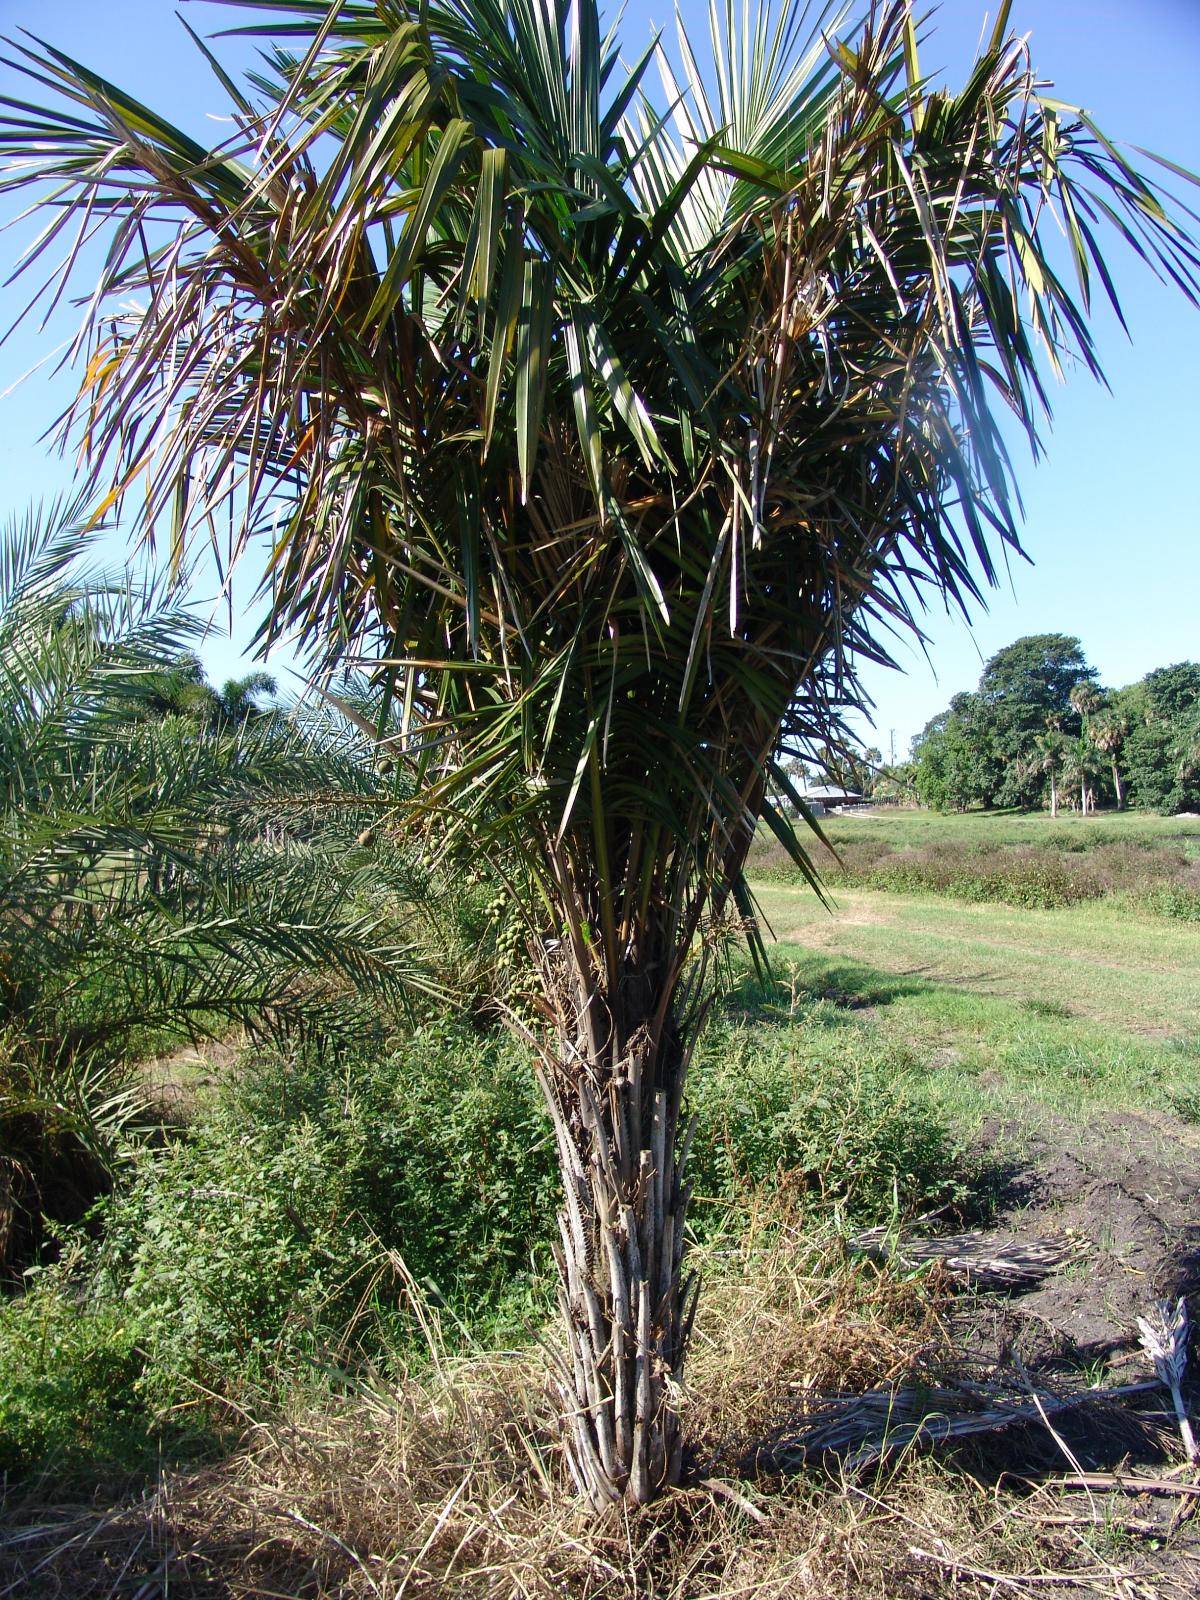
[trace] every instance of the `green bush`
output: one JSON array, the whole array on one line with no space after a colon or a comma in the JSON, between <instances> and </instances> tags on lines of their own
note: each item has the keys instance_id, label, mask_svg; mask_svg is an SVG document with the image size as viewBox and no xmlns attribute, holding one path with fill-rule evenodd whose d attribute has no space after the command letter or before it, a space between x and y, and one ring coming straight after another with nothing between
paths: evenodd
<instances>
[{"instance_id":1,"label":"green bush","mask_svg":"<svg viewBox=\"0 0 1200 1600\"><path fill-rule=\"evenodd\" d=\"M807 1204L838 1205L855 1221L881 1221L898 1208L909 1215L963 1196L960 1158L946 1124L916 1092L916 1061L905 1052L858 1029L810 1031L801 1024L771 1027L759 1022L722 1021L708 1029L700 1048L689 1098L700 1119L691 1160L691 1182L700 1200L741 1201L761 1186L783 1187ZM702 1228L707 1208L702 1202L695 1214Z\"/></svg>"},{"instance_id":2,"label":"green bush","mask_svg":"<svg viewBox=\"0 0 1200 1600\"><path fill-rule=\"evenodd\" d=\"M1161 885L1146 890L1141 895L1129 896L1134 909L1147 910L1157 915L1180 921L1200 922L1200 888L1190 888L1171 885Z\"/></svg>"},{"instance_id":3,"label":"green bush","mask_svg":"<svg viewBox=\"0 0 1200 1600\"><path fill-rule=\"evenodd\" d=\"M0 1302L0 1473L18 1477L39 1472L61 1481L84 1471L103 1476L139 1470L153 1460L159 1428L138 1387L145 1363L128 1320L117 1308L83 1307L58 1280L47 1280L26 1294Z\"/></svg>"},{"instance_id":4,"label":"green bush","mask_svg":"<svg viewBox=\"0 0 1200 1600\"><path fill-rule=\"evenodd\" d=\"M548 1314L558 1187L550 1132L524 1051L505 1037L447 1024L423 1027L402 1043L369 1059L266 1055L246 1062L200 1107L190 1130L162 1149L140 1155L131 1180L99 1208L107 1231L72 1271L45 1272L39 1289L5 1306L0 1324L0 1465L21 1473L52 1461L135 1469L163 1440L160 1419L181 1402L200 1421L218 1414L206 1398L280 1393L315 1366L412 1359L431 1315L448 1337L511 1341ZM839 1206L861 1221L917 1210L956 1196L960 1170L946 1129L912 1091L913 1061L856 1027L815 1029L765 1018L749 1023L719 1016L704 1033L689 1096L701 1120L690 1167L698 1232L739 1227L758 1189L783 1189L808 1206Z\"/></svg>"},{"instance_id":5,"label":"green bush","mask_svg":"<svg viewBox=\"0 0 1200 1600\"><path fill-rule=\"evenodd\" d=\"M142 1162L135 1184L111 1202L102 1277L149 1355L143 1383L169 1398L194 1378L218 1389L248 1380L268 1384L309 1357L381 1356L411 1344L430 1305L448 1334L509 1340L549 1311L550 1245L559 1198L551 1135L524 1052L503 1037L447 1025L422 1028L390 1054L334 1067L315 1056L259 1058L226 1085L187 1139ZM910 1090L914 1063L854 1030L841 1040L823 1034L818 1055L804 1029L718 1022L708 1028L695 1064L690 1099L701 1120L690 1175L699 1200L718 1201L727 1222L758 1186L783 1186L813 1203L840 1204L857 1219L882 1218L898 1200L910 1212L948 1198L958 1182L955 1152L944 1127ZM693 1216L701 1230L714 1210L701 1202Z\"/></svg>"},{"instance_id":6,"label":"green bush","mask_svg":"<svg viewBox=\"0 0 1200 1600\"><path fill-rule=\"evenodd\" d=\"M151 1380L168 1392L194 1376L210 1386L266 1381L307 1356L382 1352L413 1335L429 1301L450 1320L491 1336L518 1327L528 1313L540 1314L555 1187L549 1132L526 1061L507 1041L450 1027L420 1029L399 1049L374 1061L351 1060L335 1067L317 1055L260 1058L245 1066L202 1114L189 1138L141 1161L136 1181L109 1205L102 1276L149 1352Z\"/></svg>"},{"instance_id":7,"label":"green bush","mask_svg":"<svg viewBox=\"0 0 1200 1600\"><path fill-rule=\"evenodd\" d=\"M1064 830L1044 821L1035 840L999 838L1000 823L991 841L950 836L909 844L900 833L901 848L880 834L865 832L837 841L838 855L814 848L814 861L824 882L835 891L841 886L915 895L936 894L970 903L1003 904L1031 910L1052 910L1104 899L1138 912L1181 920L1200 920L1200 876L1187 838L1164 835L1154 840L1107 830L1090 821ZM750 874L755 881L800 885L804 878L776 844L760 840L750 858Z\"/></svg>"}]
</instances>

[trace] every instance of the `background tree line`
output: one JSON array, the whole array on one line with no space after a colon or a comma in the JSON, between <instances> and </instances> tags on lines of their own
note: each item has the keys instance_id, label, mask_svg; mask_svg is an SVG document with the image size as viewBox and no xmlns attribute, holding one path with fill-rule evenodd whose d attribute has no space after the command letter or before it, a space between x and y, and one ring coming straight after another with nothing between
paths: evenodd
<instances>
[{"instance_id":1,"label":"background tree line","mask_svg":"<svg viewBox=\"0 0 1200 1600\"><path fill-rule=\"evenodd\" d=\"M914 739L910 756L912 785L921 802L939 811L998 806L1046 807L1055 815L1061 805L1087 812L1099 804L1130 805L1169 813L1200 809L1200 665L1188 661L1157 669L1122 689L1103 689L1077 637L1054 633L1021 637L986 662L976 691L959 693Z\"/></svg>"}]
</instances>

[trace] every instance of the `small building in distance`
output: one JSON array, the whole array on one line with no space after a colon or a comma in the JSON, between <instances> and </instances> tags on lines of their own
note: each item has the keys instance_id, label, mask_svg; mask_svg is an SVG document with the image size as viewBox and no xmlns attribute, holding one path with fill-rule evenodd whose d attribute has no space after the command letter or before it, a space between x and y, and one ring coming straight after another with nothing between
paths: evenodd
<instances>
[{"instance_id":1,"label":"small building in distance","mask_svg":"<svg viewBox=\"0 0 1200 1600\"><path fill-rule=\"evenodd\" d=\"M859 792L846 789L840 786L827 784L806 786L799 791L801 797L812 812L818 816L830 811L846 811L869 805L869 801Z\"/></svg>"}]
</instances>

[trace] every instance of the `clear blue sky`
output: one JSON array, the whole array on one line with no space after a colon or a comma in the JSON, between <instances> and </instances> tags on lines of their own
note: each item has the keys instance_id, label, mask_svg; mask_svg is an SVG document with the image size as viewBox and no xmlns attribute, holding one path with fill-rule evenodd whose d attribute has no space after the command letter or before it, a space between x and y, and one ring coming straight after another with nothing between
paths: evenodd
<instances>
[{"instance_id":1,"label":"clear blue sky","mask_svg":"<svg viewBox=\"0 0 1200 1600\"><path fill-rule=\"evenodd\" d=\"M971 628L940 614L928 618L930 667L918 651L902 649L903 675L872 670L865 681L877 704L875 739L887 753L893 729L897 751L957 690L974 685L983 658L1021 634L1056 630L1079 635L1105 684L1125 684L1159 665L1200 656L1200 411L1200 316L1113 243L1111 257L1133 337L1131 344L1109 314L1099 317L1098 332L1111 395L1080 375L1057 391L1047 460L1036 470L1016 445L1020 482L1026 505L1025 543L1035 565L1018 564ZM1062 97L1085 105L1109 132L1200 171L1200 0L1015 0L1012 23L1030 34L1034 61ZM4 31L27 27L110 77L202 138L219 139L223 97L178 22L170 0L0 0ZM69 465L49 458L38 439L70 396L70 381L38 372L14 389L9 386L73 327L65 313L43 334L28 326L0 351L0 513L69 482ZM986 7L974 0L943 0L921 64L958 82L979 34ZM205 653L213 677L237 671L256 619L240 614L254 589L247 574L235 593L232 638L223 607ZM641 44L651 21L667 22L670 8L656 0L630 0L623 29L629 55ZM242 17L201 2L181 8L194 28L205 33ZM0 319L6 328L24 303L21 285L0 289ZM704 42L704 0L686 0L682 10ZM0 260L11 261L28 228L2 236ZM229 40L220 51L232 65L249 59L244 44Z\"/></svg>"}]
</instances>

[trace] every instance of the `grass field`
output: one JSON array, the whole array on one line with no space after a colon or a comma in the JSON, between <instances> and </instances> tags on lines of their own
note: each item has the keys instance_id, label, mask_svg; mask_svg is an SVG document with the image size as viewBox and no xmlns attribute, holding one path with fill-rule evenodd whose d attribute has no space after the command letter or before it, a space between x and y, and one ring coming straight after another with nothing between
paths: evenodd
<instances>
[{"instance_id":1,"label":"grass field","mask_svg":"<svg viewBox=\"0 0 1200 1600\"><path fill-rule=\"evenodd\" d=\"M1200 859L1200 818L1162 816L1138 811L1107 811L1084 818L1065 810L1054 820L1046 812L1008 811L940 814L925 810L897 808L821 818L821 829L836 846L869 837L882 839L898 850L937 844L1035 845L1070 852L1084 851L1115 842L1127 842L1148 848L1180 847L1191 859Z\"/></svg>"},{"instance_id":2,"label":"grass field","mask_svg":"<svg viewBox=\"0 0 1200 1600\"><path fill-rule=\"evenodd\" d=\"M756 892L777 943L827 954L833 965L876 969L879 973L965 994L999 998L1125 1034L1183 1040L1200 1032L1200 934L1194 926L1132 916L1102 904L1047 911L961 903L928 896L905 896L868 890L838 889L832 909L822 907L810 890L763 884Z\"/></svg>"},{"instance_id":3,"label":"grass field","mask_svg":"<svg viewBox=\"0 0 1200 1600\"><path fill-rule=\"evenodd\" d=\"M1061 912L1018 911L1007 907L964 905L861 891L844 891L832 915L799 889L763 887L758 896L777 937L771 953L778 975L802 996L826 996L854 1027L905 1043L929 1075L929 1093L968 1120L996 1110L1024 1120L1036 1115L1038 1103L1081 1115L1094 1105L1157 1108L1200 1119L1200 934L1190 925L1134 924L1103 907ZM813 1023L828 1027L828 1010Z\"/></svg>"},{"instance_id":4,"label":"grass field","mask_svg":"<svg viewBox=\"0 0 1200 1600\"><path fill-rule=\"evenodd\" d=\"M1043 1106L1073 1115L1100 1106L1168 1111L1188 1122L1200 1119L1200 925L1140 911L1116 894L1049 910L961 899L949 894L897 893L835 883L828 910L805 885L760 880L754 888L772 937L774 966L797 995L830 997L830 1006L813 1020L825 1027L831 1007L850 1025L907 1045L926 1074L929 1093L968 1123L997 1112L1029 1122ZM1037 816L938 817L925 813L900 812L829 820L832 843L869 840L890 850L1002 852L1005 847L1102 850L1118 835L1150 857L1200 849L1200 822L1129 815L1053 823Z\"/></svg>"},{"instance_id":5,"label":"grass field","mask_svg":"<svg viewBox=\"0 0 1200 1600\"><path fill-rule=\"evenodd\" d=\"M970 902L1008 904L1023 908L1050 909L1103 901L1135 913L1200 924L1200 819L1110 813L1086 818L1022 813L969 813L958 817L899 810L822 818L820 840L805 830L805 845L823 881L833 888L857 888L941 896ZM805 880L778 841L764 828L751 853L749 869L752 880L801 885Z\"/></svg>"}]
</instances>

